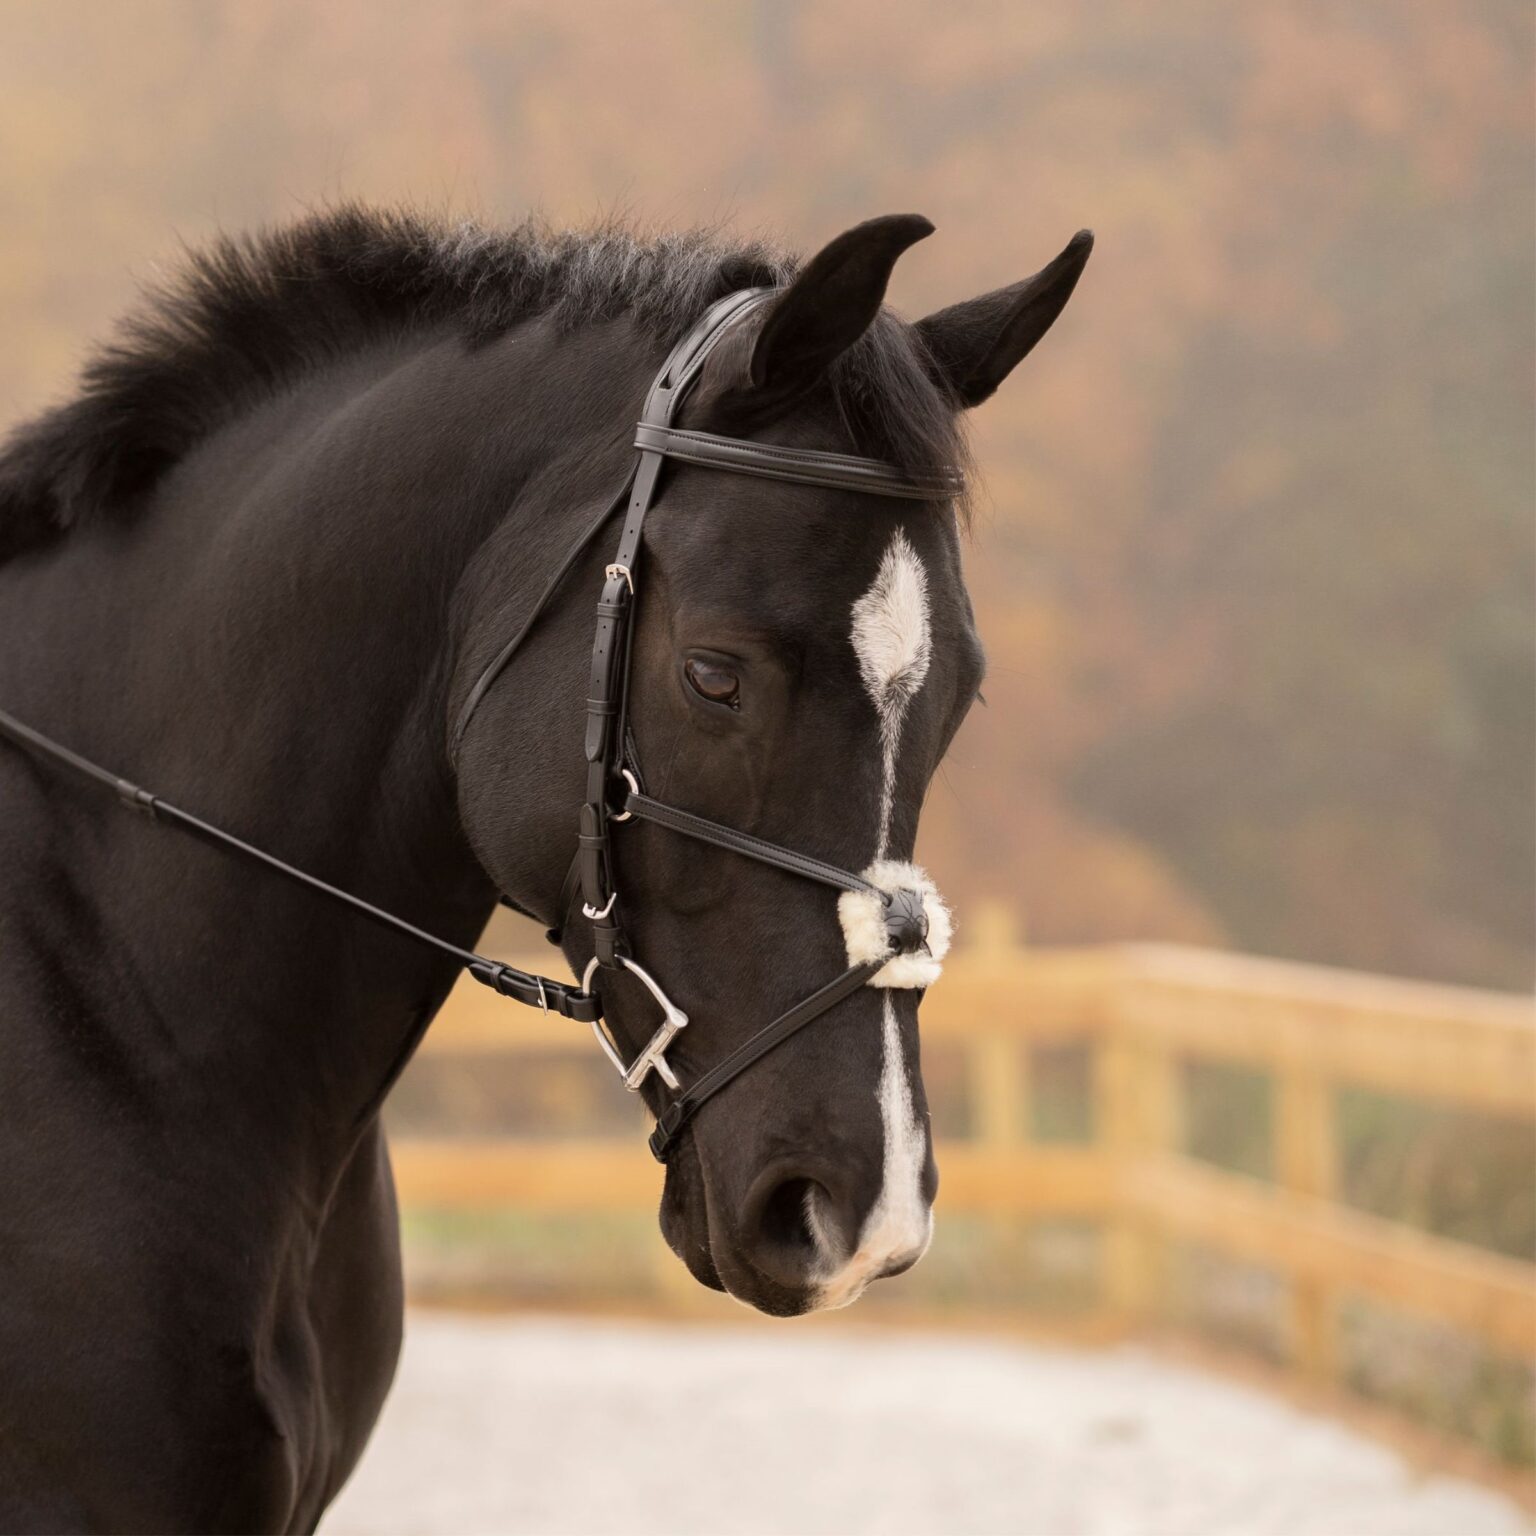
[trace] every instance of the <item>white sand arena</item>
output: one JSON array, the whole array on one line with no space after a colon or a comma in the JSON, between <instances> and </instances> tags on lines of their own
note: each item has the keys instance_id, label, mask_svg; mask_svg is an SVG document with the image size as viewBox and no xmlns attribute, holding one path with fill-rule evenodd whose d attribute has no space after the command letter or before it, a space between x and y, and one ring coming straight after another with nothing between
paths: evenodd
<instances>
[{"instance_id":1,"label":"white sand arena","mask_svg":"<svg viewBox=\"0 0 1536 1536\"><path fill-rule=\"evenodd\" d=\"M397 1387L359 1472L321 1529L329 1536L622 1533L626 1536L822 1536L983 1536L1480 1536L1531 1529L1509 1501L1463 1481L1417 1478L1397 1456L1368 1440L1243 1388L1175 1366L1133 1349L1083 1353L930 1335L668 1326L582 1320L498 1319L412 1313Z\"/></svg>"}]
</instances>

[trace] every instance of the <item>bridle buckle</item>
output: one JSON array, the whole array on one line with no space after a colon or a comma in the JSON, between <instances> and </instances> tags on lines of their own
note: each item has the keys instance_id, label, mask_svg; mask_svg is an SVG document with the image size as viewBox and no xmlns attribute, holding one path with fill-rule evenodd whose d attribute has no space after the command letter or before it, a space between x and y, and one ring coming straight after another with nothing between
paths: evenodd
<instances>
[{"instance_id":1,"label":"bridle buckle","mask_svg":"<svg viewBox=\"0 0 1536 1536\"><path fill-rule=\"evenodd\" d=\"M594 1036L604 1053L623 1079L626 1089L637 1093L653 1070L667 1087L675 1091L679 1090L680 1084L664 1054L675 1037L688 1023L688 1016L673 1003L653 977L642 967L626 957L616 956L616 967L633 973L651 994L663 1011L663 1022L632 1064L626 1065L613 1042L597 1021L591 1025ZM595 956L586 965L581 984L582 991L588 991L599 961Z\"/></svg>"}]
</instances>

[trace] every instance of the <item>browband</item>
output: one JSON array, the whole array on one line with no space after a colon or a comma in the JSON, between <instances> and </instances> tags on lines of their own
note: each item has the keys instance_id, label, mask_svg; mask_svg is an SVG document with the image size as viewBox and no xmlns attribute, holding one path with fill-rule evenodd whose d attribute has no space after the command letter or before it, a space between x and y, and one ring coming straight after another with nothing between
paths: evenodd
<instances>
[{"instance_id":1,"label":"browband","mask_svg":"<svg viewBox=\"0 0 1536 1536\"><path fill-rule=\"evenodd\" d=\"M634 448L713 469L766 478L914 500L947 500L960 495L964 483L958 471L927 477L911 476L888 462L845 454L764 444L696 430L675 428L642 421L637 424Z\"/></svg>"}]
</instances>

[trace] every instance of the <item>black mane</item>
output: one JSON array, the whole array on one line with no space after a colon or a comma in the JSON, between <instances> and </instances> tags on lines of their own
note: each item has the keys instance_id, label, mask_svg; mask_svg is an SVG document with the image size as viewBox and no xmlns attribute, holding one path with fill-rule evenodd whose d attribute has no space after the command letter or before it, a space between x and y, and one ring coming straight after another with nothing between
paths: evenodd
<instances>
[{"instance_id":1,"label":"black mane","mask_svg":"<svg viewBox=\"0 0 1536 1536\"><path fill-rule=\"evenodd\" d=\"M746 286L783 285L796 272L796 259L763 243L737 244L706 228L648 238L617 224L587 232L557 231L533 220L507 232L348 205L254 236L226 236L189 253L181 275L156 291L87 364L75 399L17 429L0 450L0 560L49 541L82 522L129 505L195 445L234 415L297 377L384 336L430 325L459 324L468 344L483 343L528 317L547 314L568 329L626 313L667 341L682 333L714 299ZM833 394L862 451L894 460L916 474L964 461L964 446L950 405L923 374L920 343L909 327L884 314L834 368Z\"/></svg>"}]
</instances>

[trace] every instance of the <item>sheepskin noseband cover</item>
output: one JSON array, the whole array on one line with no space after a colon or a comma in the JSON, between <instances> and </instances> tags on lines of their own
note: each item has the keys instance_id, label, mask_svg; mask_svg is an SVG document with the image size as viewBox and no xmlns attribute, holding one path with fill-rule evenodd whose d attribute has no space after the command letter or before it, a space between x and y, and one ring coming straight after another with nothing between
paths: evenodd
<instances>
[{"instance_id":1,"label":"sheepskin noseband cover","mask_svg":"<svg viewBox=\"0 0 1536 1536\"><path fill-rule=\"evenodd\" d=\"M896 898L890 908L873 892L843 892L837 906L851 966L891 957L868 983L875 987L926 988L937 980L950 945L952 926L951 914L926 872L912 863L884 860L876 862L862 872L862 879Z\"/></svg>"}]
</instances>

